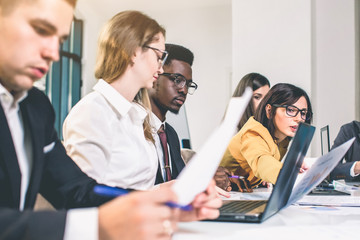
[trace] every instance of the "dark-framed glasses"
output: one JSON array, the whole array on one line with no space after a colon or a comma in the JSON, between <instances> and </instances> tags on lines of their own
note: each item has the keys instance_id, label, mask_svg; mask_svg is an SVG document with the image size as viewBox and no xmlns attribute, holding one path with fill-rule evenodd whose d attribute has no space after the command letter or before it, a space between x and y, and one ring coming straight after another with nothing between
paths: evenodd
<instances>
[{"instance_id":1,"label":"dark-framed glasses","mask_svg":"<svg viewBox=\"0 0 360 240\"><path fill-rule=\"evenodd\" d=\"M198 86L196 83L191 80L187 80L183 75L176 73L168 73L164 72L164 73L158 75L166 76L172 81L173 81L176 88L179 89L183 88L185 86L187 87L188 93L192 95L194 93Z\"/></svg>"},{"instance_id":2,"label":"dark-framed glasses","mask_svg":"<svg viewBox=\"0 0 360 240\"><path fill-rule=\"evenodd\" d=\"M160 49L145 45L144 47L155 51L155 52L159 52L161 55L161 57L158 57L158 61L160 66L162 67L164 64L168 56L168 52L164 50L160 50ZM157 54L156 54L157 56L159 55Z\"/></svg>"},{"instance_id":3,"label":"dark-framed glasses","mask_svg":"<svg viewBox=\"0 0 360 240\"><path fill-rule=\"evenodd\" d=\"M286 114L291 117L296 117L300 111L300 115L303 120L310 120L312 116L312 112L308 111L304 109L300 109L295 106L291 105L285 105L273 104L271 105L275 107L286 108Z\"/></svg>"}]
</instances>

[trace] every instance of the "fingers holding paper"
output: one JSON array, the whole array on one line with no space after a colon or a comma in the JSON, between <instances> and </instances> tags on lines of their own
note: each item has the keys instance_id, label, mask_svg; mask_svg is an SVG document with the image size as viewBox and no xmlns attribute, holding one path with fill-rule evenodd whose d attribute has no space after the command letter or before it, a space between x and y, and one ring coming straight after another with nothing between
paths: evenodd
<instances>
[{"instance_id":1,"label":"fingers holding paper","mask_svg":"<svg viewBox=\"0 0 360 240\"><path fill-rule=\"evenodd\" d=\"M196 196L194 200L191 204L193 208L191 211L179 211L179 221L194 221L206 219L214 219L219 216L219 212L218 208L222 207L222 201L217 192L215 188L215 182L211 181L205 192L201 193Z\"/></svg>"},{"instance_id":2,"label":"fingers holding paper","mask_svg":"<svg viewBox=\"0 0 360 240\"><path fill-rule=\"evenodd\" d=\"M99 207L99 211L98 215L99 221L99 239L129 239L133 240L154 239L171 239L171 235L176 229L176 220L175 210L169 207L164 203L169 202L176 202L177 199L171 188L160 188L153 191L145 192L137 192L131 193L125 196L119 197Z\"/></svg>"}]
</instances>

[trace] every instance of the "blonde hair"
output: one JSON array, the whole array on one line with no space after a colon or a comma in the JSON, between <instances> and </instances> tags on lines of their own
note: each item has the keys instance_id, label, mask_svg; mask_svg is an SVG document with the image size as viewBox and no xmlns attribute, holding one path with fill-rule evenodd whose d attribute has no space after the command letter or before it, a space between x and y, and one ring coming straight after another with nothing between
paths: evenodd
<instances>
[{"instance_id":1,"label":"blonde hair","mask_svg":"<svg viewBox=\"0 0 360 240\"><path fill-rule=\"evenodd\" d=\"M139 90L139 91L135 97L134 100L134 102L136 102L148 110L148 113L145 119L144 118L143 129L145 137L147 140L153 142L151 143L155 143L155 141L152 134L153 132L150 122L151 105L150 100L147 89L143 88Z\"/></svg>"},{"instance_id":2,"label":"blonde hair","mask_svg":"<svg viewBox=\"0 0 360 240\"><path fill-rule=\"evenodd\" d=\"M123 11L111 18L104 27L99 37L98 48L95 71L95 77L98 79L102 79L108 83L111 83L123 75L128 66L133 64L132 57L138 47L143 47L157 40L156 35L161 32L165 38L165 29L161 26L153 19L138 11ZM146 89L140 89L134 99L134 101L138 103L151 112L151 106L149 97ZM149 113L143 124L144 134L146 139L154 143Z\"/></svg>"},{"instance_id":3,"label":"blonde hair","mask_svg":"<svg viewBox=\"0 0 360 240\"><path fill-rule=\"evenodd\" d=\"M155 20L138 11L124 11L117 14L108 21L99 37L98 46L98 50L95 71L95 77L98 79L103 79L107 82L110 83L119 78L125 71L128 66L133 63L131 59L138 47L143 47L156 40L155 35L161 33L165 36L165 29L158 24Z\"/></svg>"}]
</instances>

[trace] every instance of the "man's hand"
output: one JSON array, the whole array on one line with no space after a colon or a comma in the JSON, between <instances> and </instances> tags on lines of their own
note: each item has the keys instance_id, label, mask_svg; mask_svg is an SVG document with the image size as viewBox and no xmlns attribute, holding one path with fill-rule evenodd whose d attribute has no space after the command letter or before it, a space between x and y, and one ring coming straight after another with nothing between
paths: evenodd
<instances>
[{"instance_id":1,"label":"man's hand","mask_svg":"<svg viewBox=\"0 0 360 240\"><path fill-rule=\"evenodd\" d=\"M230 193L222 189L217 186L215 186L216 191L218 195L218 196L222 196L228 198L232 197L231 196Z\"/></svg>"},{"instance_id":2,"label":"man's hand","mask_svg":"<svg viewBox=\"0 0 360 240\"><path fill-rule=\"evenodd\" d=\"M125 196L119 197L99 207L98 215L99 223L99 239L127 239L131 240L154 239L161 239L163 240L170 239L173 232L176 228L176 222L175 211L164 204L167 202L176 202L177 198L170 188L163 187L149 192L135 192Z\"/></svg>"},{"instance_id":3,"label":"man's hand","mask_svg":"<svg viewBox=\"0 0 360 240\"><path fill-rule=\"evenodd\" d=\"M309 169L309 165L304 162L303 163L299 171L299 173L303 173L307 170Z\"/></svg>"},{"instance_id":4,"label":"man's hand","mask_svg":"<svg viewBox=\"0 0 360 240\"><path fill-rule=\"evenodd\" d=\"M355 163L354 172L356 174L360 174L360 161L358 161Z\"/></svg>"}]
</instances>

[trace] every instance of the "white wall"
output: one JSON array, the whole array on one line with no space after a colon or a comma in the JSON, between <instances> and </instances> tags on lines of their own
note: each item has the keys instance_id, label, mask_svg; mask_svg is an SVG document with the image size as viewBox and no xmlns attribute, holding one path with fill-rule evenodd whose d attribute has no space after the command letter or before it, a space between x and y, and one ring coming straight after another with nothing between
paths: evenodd
<instances>
[{"instance_id":1,"label":"white wall","mask_svg":"<svg viewBox=\"0 0 360 240\"><path fill-rule=\"evenodd\" d=\"M102 26L104 22L101 15L94 9L91 5L87 4L86 0L79 0L76 7L75 12L75 17L83 21L84 25L83 30L83 45L82 72L82 76L83 84L81 90L83 96L90 92L92 88L96 81L94 74L97 44L98 35Z\"/></svg>"},{"instance_id":2,"label":"white wall","mask_svg":"<svg viewBox=\"0 0 360 240\"><path fill-rule=\"evenodd\" d=\"M233 67L234 71L233 78L233 88L235 88L240 79L246 74L250 72L258 72L268 77L272 85L281 82L290 82L303 88L310 94L311 92L311 62L310 64L311 56L310 51L311 41L310 36L311 32L310 25L310 0L294 0L290 1L286 0L254 0L250 1L246 0L233 0Z\"/></svg>"},{"instance_id":3,"label":"white wall","mask_svg":"<svg viewBox=\"0 0 360 240\"><path fill-rule=\"evenodd\" d=\"M354 0L318 0L313 4L314 18L314 51L313 61L314 71L313 76L314 89L316 121L315 123L318 128L328 124L330 128L330 140L332 144L342 124L352 121L356 118L355 97L357 76L356 73L358 66L356 62L355 21L355 4ZM316 147L320 146L319 140Z\"/></svg>"},{"instance_id":4,"label":"white wall","mask_svg":"<svg viewBox=\"0 0 360 240\"><path fill-rule=\"evenodd\" d=\"M160 4L156 1L151 2L151 7L147 4L138 5L134 4L128 7L127 9L136 9L142 11L155 19L167 29L167 37L166 42L180 44L192 50L195 56L193 68L193 79L200 86L194 95L189 95L186 101L186 108L188 119L190 132L191 142L193 149L198 150L199 148L209 135L215 126L219 124L225 109L226 103L230 95L231 69L231 0L225 0L217 4L213 3L208 6L182 6L176 7L177 3L165 1L165 4ZM92 87L96 81L93 75L94 70L96 42L100 28L110 17L118 12L126 9L122 9L114 7L109 10L104 14L103 9L95 9L99 7L86 0L79 0L77 8L77 12L85 21L84 56L83 74L84 78L83 89L83 94L90 92ZM104 0L102 5L106 6L106 0Z\"/></svg>"},{"instance_id":5,"label":"white wall","mask_svg":"<svg viewBox=\"0 0 360 240\"><path fill-rule=\"evenodd\" d=\"M232 4L233 10L233 62L234 76L233 81L234 87L243 75L251 71L256 71L268 77L272 85L281 82L288 82L303 88L309 94L314 110L314 124L317 128L312 144L310 155L315 156L320 156L320 148L319 129L329 123L331 143L335 137L341 124L355 119L355 37L354 0L294 0L290 1L286 0L233 0Z\"/></svg>"},{"instance_id":6,"label":"white wall","mask_svg":"<svg viewBox=\"0 0 360 240\"><path fill-rule=\"evenodd\" d=\"M358 72L359 64L356 60L358 48L355 33L358 27L355 23L355 0L251 0L197 1L192 4L189 0L184 0L185 5L174 2L156 0L142 5L141 0L125 1L115 1L79 0L76 14L85 20L84 57L83 73L84 79L83 94L88 93L96 82L93 73L95 59L96 41L101 27L109 17L120 11L127 9L142 10L167 28L167 41L184 45L194 51L195 57L193 77L199 85L198 91L187 99L186 106L193 149L197 150L222 118L227 101L236 85L243 75L253 71L261 73L268 77L272 85L281 82L288 82L301 87L308 92L312 102L315 115L313 124L317 127L310 153L313 157L320 155L319 129L326 124L330 124L330 140L333 141L341 125L354 119L359 115L355 103L357 96ZM124 7L108 6L109 2L117 2Z\"/></svg>"}]
</instances>

